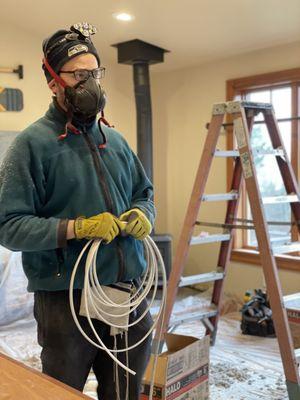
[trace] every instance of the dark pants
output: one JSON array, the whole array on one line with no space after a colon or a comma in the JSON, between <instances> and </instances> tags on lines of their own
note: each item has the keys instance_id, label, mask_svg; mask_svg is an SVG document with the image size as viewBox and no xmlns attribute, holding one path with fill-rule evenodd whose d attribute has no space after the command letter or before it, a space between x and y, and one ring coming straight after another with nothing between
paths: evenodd
<instances>
[{"instance_id":1,"label":"dark pants","mask_svg":"<svg viewBox=\"0 0 300 400\"><path fill-rule=\"evenodd\" d=\"M105 352L97 348L87 341L79 331L73 320L69 304L69 291L48 292L44 291L37 291L34 297L34 315L38 325L38 342L42 348L41 357L43 372L78 390L82 391L92 367L98 382L98 399L105 400L116 400L116 385L114 379L114 362ZM128 352L129 367L137 372L135 376L129 375L129 400L139 400L141 381L150 356L151 340L151 334L140 346ZM136 325L129 328L128 340L129 346L142 338L152 325L152 319L149 313ZM108 348L113 348L114 342L109 326L99 321L93 320L97 333ZM121 400L125 399L127 382L125 371L119 366L119 383ZM79 316L79 322L84 330L93 340L97 342L85 317ZM81 291L74 290L74 303L77 316L80 304ZM143 302L139 307L130 322L137 319L145 309L147 302ZM118 335L118 348L122 348L125 344L124 336ZM118 353L118 357L126 366L126 353Z\"/></svg>"}]
</instances>

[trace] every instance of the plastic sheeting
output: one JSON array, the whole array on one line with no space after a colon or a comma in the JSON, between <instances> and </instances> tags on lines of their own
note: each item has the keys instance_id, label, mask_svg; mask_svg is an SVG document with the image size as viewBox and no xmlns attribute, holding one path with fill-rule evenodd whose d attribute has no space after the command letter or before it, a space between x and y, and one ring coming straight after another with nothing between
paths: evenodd
<instances>
[{"instance_id":1,"label":"plastic sheeting","mask_svg":"<svg viewBox=\"0 0 300 400\"><path fill-rule=\"evenodd\" d=\"M0 245L0 305L1 303L0 312L0 330L2 325L6 325L32 315L33 301L33 294L27 292L26 288L27 286L27 280L23 271L21 260L21 252L11 252Z\"/></svg>"}]
</instances>

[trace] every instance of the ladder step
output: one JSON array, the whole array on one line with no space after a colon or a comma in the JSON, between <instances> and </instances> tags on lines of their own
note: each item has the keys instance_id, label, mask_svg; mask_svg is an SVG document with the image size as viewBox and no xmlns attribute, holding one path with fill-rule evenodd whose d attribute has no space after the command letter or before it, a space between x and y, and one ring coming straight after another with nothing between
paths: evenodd
<instances>
[{"instance_id":1,"label":"ladder step","mask_svg":"<svg viewBox=\"0 0 300 400\"><path fill-rule=\"evenodd\" d=\"M291 242L293 243L282 244L284 245L274 246L272 247L274 255L275 254L282 254L287 253L300 251L300 242Z\"/></svg>"},{"instance_id":2,"label":"ladder step","mask_svg":"<svg viewBox=\"0 0 300 400\"><path fill-rule=\"evenodd\" d=\"M239 151L237 150L221 151L223 150L217 150L214 152L214 156L217 157L239 157Z\"/></svg>"},{"instance_id":3,"label":"ladder step","mask_svg":"<svg viewBox=\"0 0 300 400\"><path fill-rule=\"evenodd\" d=\"M221 280L225 277L223 273L214 272L213 270L213 272L194 275L181 277L181 279L178 286L181 287L187 286L195 284L202 283L212 282L217 280Z\"/></svg>"},{"instance_id":4,"label":"ladder step","mask_svg":"<svg viewBox=\"0 0 300 400\"><path fill-rule=\"evenodd\" d=\"M183 324L181 323L186 323L196 321L200 321L206 318L210 318L215 316L219 314L218 313L217 309L213 306L211 306L207 307L207 308L197 312L187 313L182 315L178 315L172 316L169 326L177 326Z\"/></svg>"},{"instance_id":5,"label":"ladder step","mask_svg":"<svg viewBox=\"0 0 300 400\"><path fill-rule=\"evenodd\" d=\"M257 102L245 101L241 101L240 104L241 108L242 107L258 110L256 109L265 110L272 110L273 108L272 104L270 103Z\"/></svg>"},{"instance_id":6,"label":"ladder step","mask_svg":"<svg viewBox=\"0 0 300 400\"><path fill-rule=\"evenodd\" d=\"M202 201L208 202L217 201L223 201L234 200L238 199L238 193L234 192L234 193L215 194L203 195L202 197Z\"/></svg>"},{"instance_id":7,"label":"ladder step","mask_svg":"<svg viewBox=\"0 0 300 400\"><path fill-rule=\"evenodd\" d=\"M231 101L226 103L226 112L230 114L239 112L243 108L250 109L254 109L255 111L260 110L272 110L273 106L269 103L254 102L244 101Z\"/></svg>"},{"instance_id":8,"label":"ladder step","mask_svg":"<svg viewBox=\"0 0 300 400\"><path fill-rule=\"evenodd\" d=\"M267 149L265 150L257 148L256 149L252 149L252 153L254 156L257 155L266 155L264 156L272 155L277 156L284 157L284 151L281 149ZM221 150L217 150L213 153L215 157L239 157L239 151L237 150L233 150L225 151Z\"/></svg>"},{"instance_id":9,"label":"ladder step","mask_svg":"<svg viewBox=\"0 0 300 400\"><path fill-rule=\"evenodd\" d=\"M290 203L299 202L298 196L296 195L286 195L284 196L262 197L263 204L277 204Z\"/></svg>"},{"instance_id":10,"label":"ladder step","mask_svg":"<svg viewBox=\"0 0 300 400\"><path fill-rule=\"evenodd\" d=\"M228 241L230 240L231 236L230 234L212 234L214 235L200 236L194 236L191 238L190 245L202 244L211 243L217 242Z\"/></svg>"},{"instance_id":11,"label":"ladder step","mask_svg":"<svg viewBox=\"0 0 300 400\"><path fill-rule=\"evenodd\" d=\"M295 349L295 354L297 362L300 364L300 347L299 349Z\"/></svg>"},{"instance_id":12,"label":"ladder step","mask_svg":"<svg viewBox=\"0 0 300 400\"><path fill-rule=\"evenodd\" d=\"M271 155L283 157L285 156L283 149L279 148L275 149L265 149L255 148L257 149L253 149L253 155Z\"/></svg>"}]
</instances>

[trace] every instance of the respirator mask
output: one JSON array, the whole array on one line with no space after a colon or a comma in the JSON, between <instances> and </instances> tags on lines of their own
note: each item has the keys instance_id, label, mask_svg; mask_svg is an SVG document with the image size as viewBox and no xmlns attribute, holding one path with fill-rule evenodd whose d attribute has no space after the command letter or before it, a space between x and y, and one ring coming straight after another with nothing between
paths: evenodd
<instances>
[{"instance_id":1,"label":"respirator mask","mask_svg":"<svg viewBox=\"0 0 300 400\"><path fill-rule=\"evenodd\" d=\"M90 76L87 80L78 82L74 87L66 86L65 89L65 105L69 112L72 113L77 120L84 122L96 116L99 112L103 111L106 101L106 96L104 91L97 80Z\"/></svg>"}]
</instances>

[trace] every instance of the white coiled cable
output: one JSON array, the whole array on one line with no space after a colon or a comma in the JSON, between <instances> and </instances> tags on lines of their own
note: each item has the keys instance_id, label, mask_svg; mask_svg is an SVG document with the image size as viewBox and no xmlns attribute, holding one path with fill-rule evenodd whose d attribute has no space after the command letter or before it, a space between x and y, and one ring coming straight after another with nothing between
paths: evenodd
<instances>
[{"instance_id":1,"label":"white coiled cable","mask_svg":"<svg viewBox=\"0 0 300 400\"><path fill-rule=\"evenodd\" d=\"M136 292L131 295L127 301L121 303L117 303L113 301L107 296L98 280L96 265L97 254L102 240L98 239L90 240L82 250L75 264L71 277L69 295L70 306L73 318L79 330L82 334L91 344L104 351L121 367L128 372L135 375L135 372L125 365L117 358L116 353L126 352L140 345L152 332L155 328L160 317L164 315L166 300L167 282L166 273L162 257L158 248L149 235L143 241L147 263L147 267L141 283ZM107 347L103 342L97 333L90 316L91 311L99 317L99 319L111 326L125 330L138 323L144 318L150 309L154 301L158 286L159 267L161 269L162 285L162 298L158 313L154 319L152 326L142 339L130 346L125 347L121 349L112 349ZM85 302L87 319L92 330L99 343L93 340L85 333L80 324L74 308L73 292L75 276L81 259L86 251L88 251L85 266L85 270L83 294ZM148 305L140 317L131 323L124 325L118 325L107 321L107 317L126 316L135 311L149 293L153 286L153 292ZM102 308L105 306L119 310L124 308L124 313L111 314ZM158 349L155 350L156 359L154 362L154 369L156 364ZM159 332L158 336L160 341L162 332ZM151 388L151 394L153 387L153 382ZM154 370L152 375L154 376Z\"/></svg>"}]
</instances>

